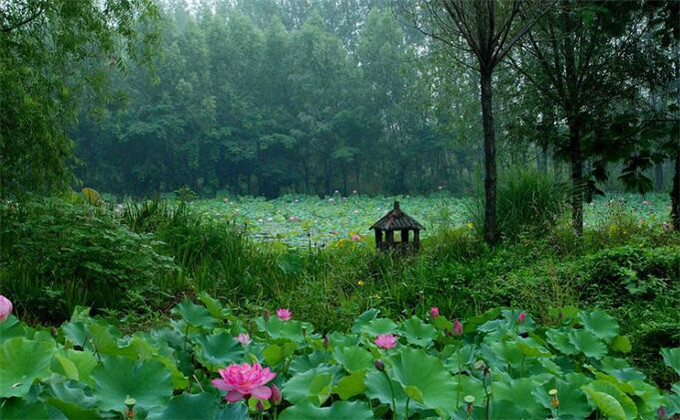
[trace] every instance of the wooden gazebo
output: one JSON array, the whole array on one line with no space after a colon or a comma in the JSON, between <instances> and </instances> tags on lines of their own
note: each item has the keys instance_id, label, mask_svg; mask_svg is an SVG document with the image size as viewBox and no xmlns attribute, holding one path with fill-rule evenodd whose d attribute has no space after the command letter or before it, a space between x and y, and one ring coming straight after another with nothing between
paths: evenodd
<instances>
[{"instance_id":1,"label":"wooden gazebo","mask_svg":"<svg viewBox=\"0 0 680 420\"><path fill-rule=\"evenodd\" d=\"M397 250L406 251L419 249L420 244L419 231L425 229L419 222L400 210L399 202L395 200L393 209L369 228L375 230L375 240L377 248L382 251L389 250ZM395 241L395 231L400 231L400 241ZM411 231L413 231L413 239L411 243L409 236Z\"/></svg>"}]
</instances>

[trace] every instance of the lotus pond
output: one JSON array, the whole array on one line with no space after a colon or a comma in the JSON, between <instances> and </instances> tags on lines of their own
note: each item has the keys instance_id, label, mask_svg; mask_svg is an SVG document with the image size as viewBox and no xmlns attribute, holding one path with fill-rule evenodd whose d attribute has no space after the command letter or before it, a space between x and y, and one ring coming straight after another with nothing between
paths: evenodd
<instances>
[{"instance_id":1,"label":"lotus pond","mask_svg":"<svg viewBox=\"0 0 680 420\"><path fill-rule=\"evenodd\" d=\"M248 197L199 200L190 203L194 209L211 219L228 220L244 226L253 237L259 240L270 241L274 240L297 246L323 246L351 240L358 235L362 240L370 235L369 227L391 209L394 201L400 201L402 209L427 227L423 234L424 238L441 228L461 227L476 228L469 217L475 202L473 198L454 198L442 193L429 196L368 197L354 194L347 197L337 194L327 197L287 195L273 200ZM604 197L598 197L589 205L585 205L585 227L600 227L614 213L624 214L635 219L641 224L656 225L660 228L667 219L670 211L670 202L668 194L651 194L644 198L636 194L617 194Z\"/></svg>"}]
</instances>

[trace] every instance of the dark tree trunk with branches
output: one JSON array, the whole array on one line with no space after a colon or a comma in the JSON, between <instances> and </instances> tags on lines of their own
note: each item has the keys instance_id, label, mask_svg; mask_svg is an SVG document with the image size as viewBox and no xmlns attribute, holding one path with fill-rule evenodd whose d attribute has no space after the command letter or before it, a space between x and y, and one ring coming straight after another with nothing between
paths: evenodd
<instances>
[{"instance_id":1,"label":"dark tree trunk with branches","mask_svg":"<svg viewBox=\"0 0 680 420\"><path fill-rule=\"evenodd\" d=\"M552 1L548 0L423 0L422 4L429 15L428 31L417 25L418 30L456 49L471 53L478 59L475 69L480 73L481 103L484 139L485 181L485 210L484 237L486 242L492 244L498 241L498 233L496 217L496 180L497 176L495 134L493 112L492 82L494 69L510 50L550 8ZM528 17L517 26L521 12Z\"/></svg>"}]
</instances>

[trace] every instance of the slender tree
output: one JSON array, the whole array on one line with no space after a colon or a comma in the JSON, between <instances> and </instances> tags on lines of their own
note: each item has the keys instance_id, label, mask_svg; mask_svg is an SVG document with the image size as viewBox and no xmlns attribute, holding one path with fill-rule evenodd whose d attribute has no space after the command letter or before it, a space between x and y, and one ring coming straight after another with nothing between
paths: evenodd
<instances>
[{"instance_id":1,"label":"slender tree","mask_svg":"<svg viewBox=\"0 0 680 420\"><path fill-rule=\"evenodd\" d=\"M417 27L423 32L457 50L472 53L476 59L476 69L479 73L481 108L484 138L485 194L485 207L484 238L489 243L495 243L497 239L496 204L496 184L497 176L496 153L496 137L494 125L492 84L494 70L512 48L551 7L552 2L546 1L531 2L523 0L502 1L496 0L429 0L422 3L426 12L427 26L417 22ZM520 14L531 17L520 22Z\"/></svg>"}]
</instances>

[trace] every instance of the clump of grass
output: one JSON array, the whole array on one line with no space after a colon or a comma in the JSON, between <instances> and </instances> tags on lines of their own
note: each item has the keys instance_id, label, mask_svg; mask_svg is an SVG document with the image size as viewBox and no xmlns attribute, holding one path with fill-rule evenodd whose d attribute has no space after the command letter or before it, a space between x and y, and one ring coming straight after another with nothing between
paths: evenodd
<instances>
[{"instance_id":1,"label":"clump of grass","mask_svg":"<svg viewBox=\"0 0 680 420\"><path fill-rule=\"evenodd\" d=\"M497 216L498 230L502 238L511 241L516 241L522 237L543 237L553 229L566 209L566 189L556 181L553 176L531 169L522 168L511 170L501 174L497 190ZM478 232L484 225L484 203L480 199L467 205L466 210L468 219L472 221Z\"/></svg>"}]
</instances>

